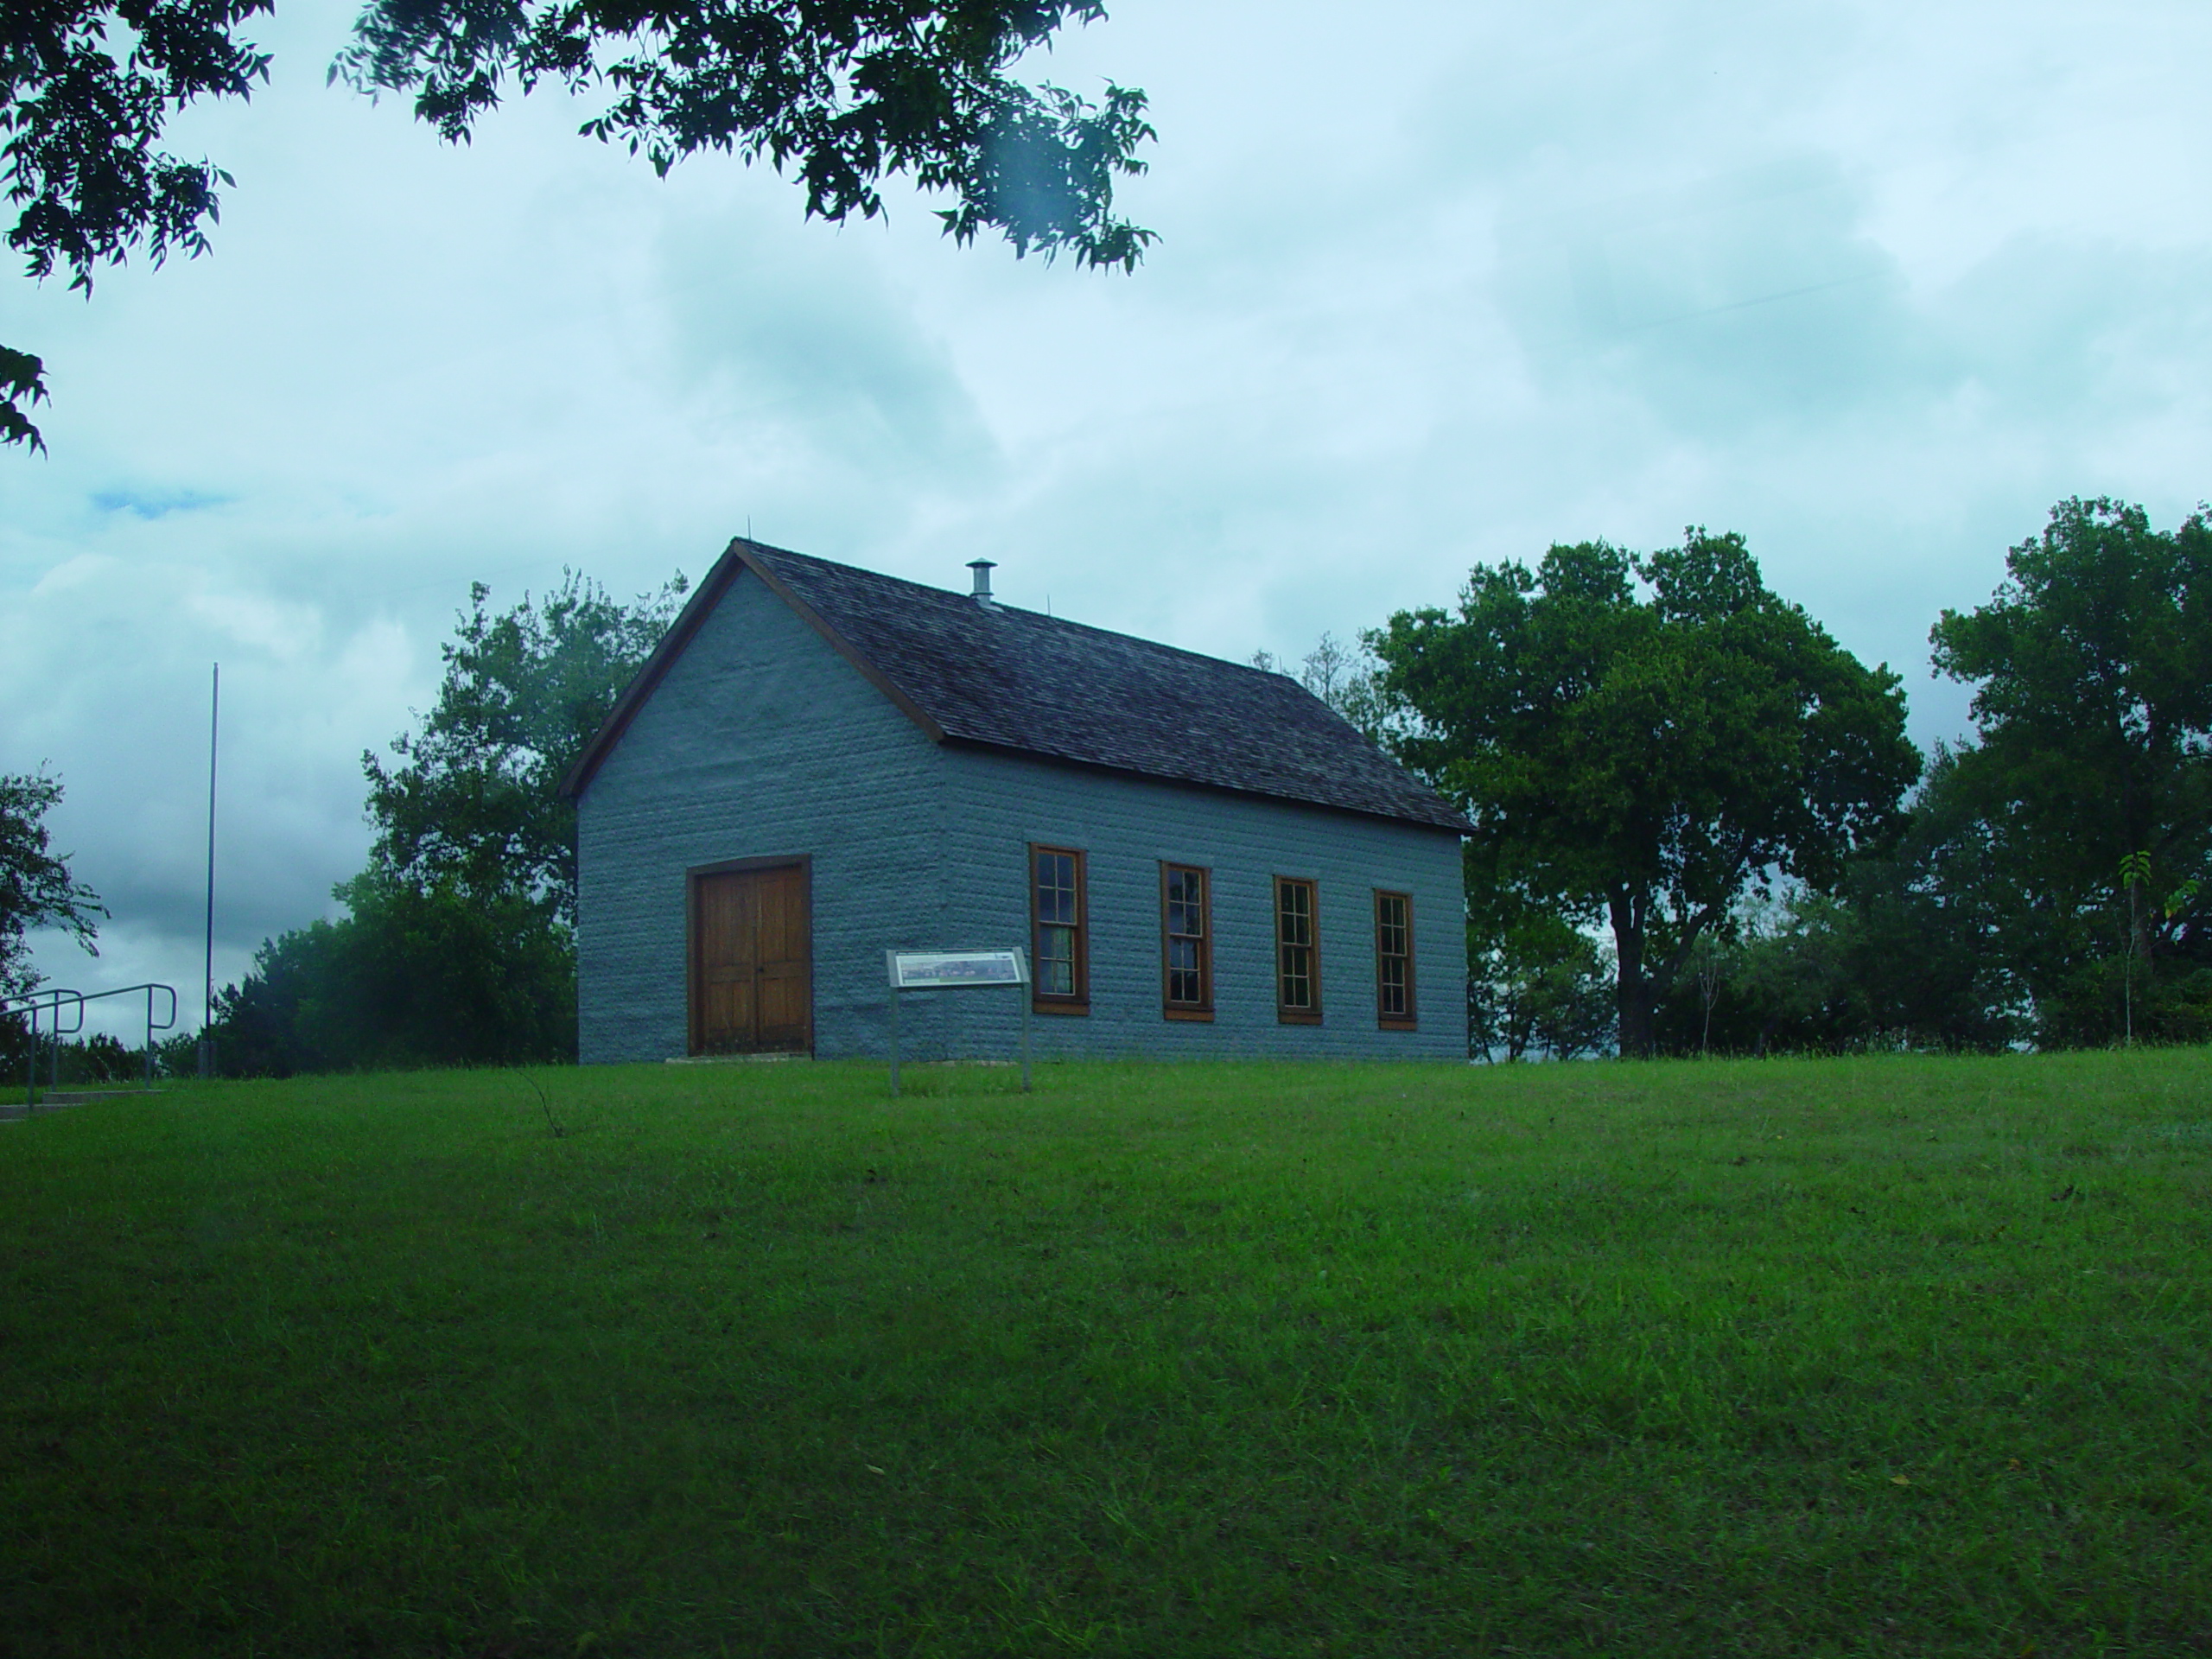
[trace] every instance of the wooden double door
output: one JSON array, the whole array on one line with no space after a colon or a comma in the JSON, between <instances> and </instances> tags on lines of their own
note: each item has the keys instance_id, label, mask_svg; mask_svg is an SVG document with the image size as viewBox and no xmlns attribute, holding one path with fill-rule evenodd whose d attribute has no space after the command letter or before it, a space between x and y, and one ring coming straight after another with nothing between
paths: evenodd
<instances>
[{"instance_id":1,"label":"wooden double door","mask_svg":"<svg viewBox=\"0 0 2212 1659\"><path fill-rule=\"evenodd\" d=\"M804 861L737 865L691 874L690 1048L693 1053L810 1052L810 933L809 868Z\"/></svg>"}]
</instances>

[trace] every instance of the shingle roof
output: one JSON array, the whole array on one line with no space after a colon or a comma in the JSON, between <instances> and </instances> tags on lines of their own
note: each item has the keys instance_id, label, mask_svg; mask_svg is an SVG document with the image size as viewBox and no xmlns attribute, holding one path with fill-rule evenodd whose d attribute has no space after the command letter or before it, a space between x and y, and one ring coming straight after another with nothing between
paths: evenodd
<instances>
[{"instance_id":1,"label":"shingle roof","mask_svg":"<svg viewBox=\"0 0 2212 1659\"><path fill-rule=\"evenodd\" d=\"M564 793L579 792L633 711L741 569L754 571L934 738L1465 831L1470 827L1454 809L1289 677L741 539L733 543L563 784Z\"/></svg>"}]
</instances>

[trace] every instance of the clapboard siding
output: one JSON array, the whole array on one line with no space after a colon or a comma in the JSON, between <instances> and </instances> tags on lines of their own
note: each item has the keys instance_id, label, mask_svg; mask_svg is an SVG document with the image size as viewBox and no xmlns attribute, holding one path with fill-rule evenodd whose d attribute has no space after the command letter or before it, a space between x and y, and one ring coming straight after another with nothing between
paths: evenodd
<instances>
[{"instance_id":1,"label":"clapboard siding","mask_svg":"<svg viewBox=\"0 0 2212 1659\"><path fill-rule=\"evenodd\" d=\"M1084 851L1089 901L1090 1013L1037 1017L1032 1036L1039 1054L1189 1057L1229 1054L1465 1058L1465 930L1458 836L1420 826L979 751L947 751L948 794L961 805L945 836L948 862L978 924L965 930L980 943L1027 940L1027 847L1038 842ZM1212 1022L1167 1020L1161 1011L1161 861L1205 866L1211 873L1214 1013ZM1273 878L1280 874L1317 881L1323 1017L1319 1026L1280 1024L1275 1002ZM1377 1029L1372 893L1379 887L1414 896L1419 1029ZM1017 1038L1018 1003L979 994L964 995L948 1039L961 1052L1007 1054Z\"/></svg>"},{"instance_id":2,"label":"clapboard siding","mask_svg":"<svg viewBox=\"0 0 2212 1659\"><path fill-rule=\"evenodd\" d=\"M1027 846L1037 842L1083 849L1087 861L1090 1004L1087 1016L1037 1016L1032 1027L1039 1055L1188 1057L1225 1055L1463 1058L1465 1053L1464 933L1458 836L1425 824L1080 766L931 738L755 575L734 579L609 747L580 796L580 1049L586 1063L663 1058L686 1052L686 872L734 860L800 855L810 859L815 1052L827 1058L887 1053L884 950L1028 944ZM1160 861L1203 865L1212 872L1214 1020L1166 1020L1160 1008ZM902 1044L912 1058L1010 1058L1018 1035L1018 993L965 990L908 995L900 1004ZM1274 1001L1272 878L1281 874L1318 882L1323 1020L1312 1026L1279 1023ZM1378 887L1414 897L1418 1030L1377 1029L1371 903Z\"/></svg>"},{"instance_id":3,"label":"clapboard siding","mask_svg":"<svg viewBox=\"0 0 2212 1659\"><path fill-rule=\"evenodd\" d=\"M638 712L579 802L579 1001L581 1057L586 1063L678 1057L686 1052L686 872L704 865L745 858L804 855L811 858L816 1052L825 1055L863 1052L880 1004L886 931L929 936L941 901L933 877L941 866L942 752L755 578L737 580Z\"/></svg>"}]
</instances>

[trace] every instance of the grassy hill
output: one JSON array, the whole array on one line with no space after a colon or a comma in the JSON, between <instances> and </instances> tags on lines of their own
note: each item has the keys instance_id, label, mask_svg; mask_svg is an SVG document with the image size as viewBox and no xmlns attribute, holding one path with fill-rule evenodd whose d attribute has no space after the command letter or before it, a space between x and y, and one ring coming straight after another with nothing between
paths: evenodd
<instances>
[{"instance_id":1,"label":"grassy hill","mask_svg":"<svg viewBox=\"0 0 2212 1659\"><path fill-rule=\"evenodd\" d=\"M793 1065L387 1076L194 1087L0 1124L0 1650L16 1654L736 1655L2202 1654L2212 1633L2212 1055L2175 1051L2050 1057L1529 1067L1046 1066L1027 1097L1008 1070L915 1068L893 1103L879 1067Z\"/></svg>"}]
</instances>

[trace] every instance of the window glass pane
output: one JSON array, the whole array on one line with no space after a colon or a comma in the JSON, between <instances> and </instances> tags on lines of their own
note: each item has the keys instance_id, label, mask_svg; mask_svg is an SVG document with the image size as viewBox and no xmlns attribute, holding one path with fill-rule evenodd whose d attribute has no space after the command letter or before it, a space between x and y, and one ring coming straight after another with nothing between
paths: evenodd
<instances>
[{"instance_id":1,"label":"window glass pane","mask_svg":"<svg viewBox=\"0 0 2212 1659\"><path fill-rule=\"evenodd\" d=\"M1082 915L1079 855L1066 851L1035 849L1033 854L1033 903L1036 920L1035 959L1036 995L1075 997L1082 995Z\"/></svg>"},{"instance_id":2,"label":"window glass pane","mask_svg":"<svg viewBox=\"0 0 2212 1659\"><path fill-rule=\"evenodd\" d=\"M1378 899L1378 947L1384 955L1402 957L1407 954L1407 900L1401 895L1382 894Z\"/></svg>"},{"instance_id":3,"label":"window glass pane","mask_svg":"<svg viewBox=\"0 0 2212 1659\"><path fill-rule=\"evenodd\" d=\"M1202 1009L1208 1005L1203 944L1205 931L1205 872L1188 867L1166 866L1164 872L1165 995L1168 1003Z\"/></svg>"},{"instance_id":4,"label":"window glass pane","mask_svg":"<svg viewBox=\"0 0 2212 1659\"><path fill-rule=\"evenodd\" d=\"M1313 976L1313 887L1311 882L1285 880L1277 886L1279 988L1279 1000L1283 1008L1310 1012L1316 1006Z\"/></svg>"},{"instance_id":5,"label":"window glass pane","mask_svg":"<svg viewBox=\"0 0 2212 1659\"><path fill-rule=\"evenodd\" d=\"M1047 925L1039 927L1038 978L1039 989L1047 995L1074 995L1074 929L1063 926Z\"/></svg>"},{"instance_id":6,"label":"window glass pane","mask_svg":"<svg viewBox=\"0 0 2212 1659\"><path fill-rule=\"evenodd\" d=\"M1198 938L1203 931L1202 878L1199 871L1175 868L1169 873L1167 891L1170 933Z\"/></svg>"},{"instance_id":7,"label":"window glass pane","mask_svg":"<svg viewBox=\"0 0 2212 1659\"><path fill-rule=\"evenodd\" d=\"M1202 999L1202 990L1198 944L1194 940L1179 938L1169 941L1169 997L1172 1001L1196 1004Z\"/></svg>"},{"instance_id":8,"label":"window glass pane","mask_svg":"<svg viewBox=\"0 0 2212 1659\"><path fill-rule=\"evenodd\" d=\"M1167 927L1171 935L1195 938L1203 936L1203 906L1195 882L1179 874L1170 878Z\"/></svg>"},{"instance_id":9,"label":"window glass pane","mask_svg":"<svg viewBox=\"0 0 2212 1659\"><path fill-rule=\"evenodd\" d=\"M1040 853L1037 855L1037 913L1040 923L1056 923L1072 926L1077 921L1074 858L1068 854Z\"/></svg>"},{"instance_id":10,"label":"window glass pane","mask_svg":"<svg viewBox=\"0 0 2212 1659\"><path fill-rule=\"evenodd\" d=\"M1406 895L1377 892L1376 899L1378 1015L1386 1020L1411 1020L1411 988L1409 900Z\"/></svg>"}]
</instances>

